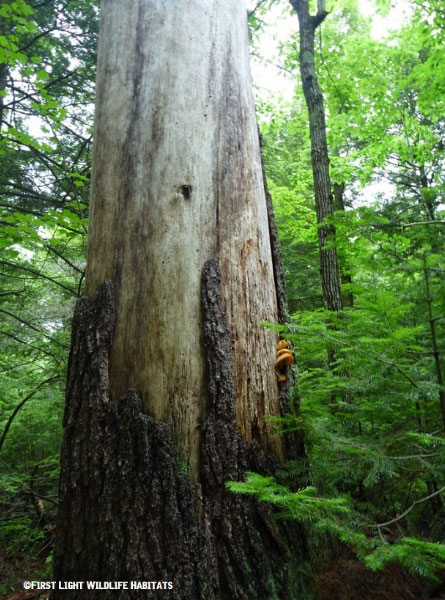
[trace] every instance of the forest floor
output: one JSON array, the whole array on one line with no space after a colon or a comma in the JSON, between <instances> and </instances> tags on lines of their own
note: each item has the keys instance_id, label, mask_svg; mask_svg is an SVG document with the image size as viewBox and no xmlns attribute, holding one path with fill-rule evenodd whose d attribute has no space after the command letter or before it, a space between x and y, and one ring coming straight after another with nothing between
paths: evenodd
<instances>
[{"instance_id":1,"label":"forest floor","mask_svg":"<svg viewBox=\"0 0 445 600\"><path fill-rule=\"evenodd\" d=\"M388 565L383 571L373 572L366 568L363 563L358 560L352 550L346 549L339 556L324 567L316 576L316 584L317 600L419 600L423 599L438 600L445 600L445 585L435 584L419 577L415 577L410 574L402 567L396 564Z\"/></svg>"},{"instance_id":2,"label":"forest floor","mask_svg":"<svg viewBox=\"0 0 445 600\"><path fill-rule=\"evenodd\" d=\"M0 598L7 600L45 600L48 596L48 591L27 590L23 589L23 581L46 581L51 579L51 575L48 575L48 566L45 561L45 557L30 563L21 563L14 561L0 561Z\"/></svg>"},{"instance_id":3,"label":"forest floor","mask_svg":"<svg viewBox=\"0 0 445 600\"><path fill-rule=\"evenodd\" d=\"M327 565L316 575L316 600L323 600L445 600L445 585L436 585L423 579L414 577L401 567L395 564L389 566L382 571L374 573L369 570L357 559L352 551L346 549L341 555ZM45 574L49 571L44 557L32 563L24 564L0 561L0 597L6 600L45 600L49 597L47 591L23 590L23 581L44 581L51 580L51 575Z\"/></svg>"}]
</instances>

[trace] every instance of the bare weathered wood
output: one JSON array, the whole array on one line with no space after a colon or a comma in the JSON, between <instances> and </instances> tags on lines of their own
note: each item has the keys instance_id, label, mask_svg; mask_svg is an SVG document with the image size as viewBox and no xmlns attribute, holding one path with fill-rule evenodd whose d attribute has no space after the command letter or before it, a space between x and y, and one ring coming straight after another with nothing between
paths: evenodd
<instances>
[{"instance_id":1,"label":"bare weathered wood","mask_svg":"<svg viewBox=\"0 0 445 600\"><path fill-rule=\"evenodd\" d=\"M162 597L178 600L287 599L305 598L311 585L304 531L295 524L280 524L275 521L272 509L251 499L232 494L225 487L226 481L242 479L247 469L270 475L279 467L279 459L267 455L256 442L246 445L236 426L234 389L231 365L231 336L226 317L219 304L219 272L215 261L208 261L203 269L202 292L204 337L207 359L207 416L202 425L202 442L200 450L201 484L193 486L185 464L179 461L169 426L144 414L140 396L135 389L129 390L117 403L112 401L108 374L112 334L115 318L113 286L109 280L100 285L93 305L85 298L78 300L74 320L68 378L57 537L54 558L54 578L61 581L164 581L173 583L173 590L162 590ZM86 594L93 600L148 598L160 596L158 591L130 590L115 591L55 590L52 599L82 600Z\"/></svg>"},{"instance_id":2,"label":"bare weathered wood","mask_svg":"<svg viewBox=\"0 0 445 600\"><path fill-rule=\"evenodd\" d=\"M173 590L162 590L162 597L183 600L303 599L310 582L304 532L297 525L277 525L272 510L249 498L233 495L225 488L226 481L243 479L246 469L272 475L288 457L285 440L271 433L266 416L283 414L284 406L274 371L277 335L259 326L261 321L277 321L281 313L275 287L273 250L262 170L248 64L246 11L241 0L185 0L182 4L163 0L102 0L86 296L76 306L69 368L54 578L63 581L173 581ZM159 597L158 591L87 592L92 599ZM55 592L53 600L82 600L85 590Z\"/></svg>"},{"instance_id":3,"label":"bare weathered wood","mask_svg":"<svg viewBox=\"0 0 445 600\"><path fill-rule=\"evenodd\" d=\"M103 0L100 26L92 194L86 291L91 300L98 285L106 278L112 279L116 292L117 315L111 360L111 386L114 399L120 397L130 386L138 387L147 413L171 424L181 455L189 460L192 471L197 477L197 467L205 367L200 328L200 275L205 261L214 257L221 269L221 296L232 334L237 423L246 442L253 439L282 453L280 440L271 435L264 416L280 412L274 369L277 335L259 326L261 321L277 322L278 315L267 210L249 68L246 11L242 1L188 0L181 5L167 0Z\"/></svg>"}]
</instances>

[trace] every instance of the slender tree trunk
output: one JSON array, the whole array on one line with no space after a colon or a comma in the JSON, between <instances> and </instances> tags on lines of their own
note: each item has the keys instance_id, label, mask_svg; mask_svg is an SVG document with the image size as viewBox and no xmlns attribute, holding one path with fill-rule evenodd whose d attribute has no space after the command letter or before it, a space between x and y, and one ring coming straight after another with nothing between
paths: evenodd
<instances>
[{"instance_id":1,"label":"slender tree trunk","mask_svg":"<svg viewBox=\"0 0 445 600\"><path fill-rule=\"evenodd\" d=\"M445 394L440 352L437 339L436 322L433 311L433 301L431 293L430 278L425 255L423 258L424 276L426 296L426 300L428 309L428 318L435 366L436 378L439 389L439 403L441 412L444 432L445 430ZM428 222L434 222L436 219L433 203L429 200L424 191L429 188L429 183L425 171L424 165L421 165L420 170L421 176L416 178L420 197L422 199ZM436 240L433 239L432 244L433 252L440 254L442 250Z\"/></svg>"},{"instance_id":2,"label":"slender tree trunk","mask_svg":"<svg viewBox=\"0 0 445 600\"><path fill-rule=\"evenodd\" d=\"M344 194L345 186L344 182L340 184L335 182L333 185L334 210L338 210L345 211ZM340 265L339 269L340 273L340 280L342 285L347 284L352 284L352 280L350 272L348 272L348 266L344 260L340 260ZM343 306L353 307L354 301L352 292L343 295L342 300Z\"/></svg>"},{"instance_id":3,"label":"slender tree trunk","mask_svg":"<svg viewBox=\"0 0 445 600\"><path fill-rule=\"evenodd\" d=\"M162 596L180 599L305 598L310 583L304 533L297 525L278 526L269 508L226 491L225 482L243 478L246 469L272 475L289 456L288 443L271 432L265 417L286 411L286 395L279 389L274 371L277 336L259 323L282 318L284 302L276 244L269 234L273 216L267 206L248 64L246 11L241 1L187 0L182 7L166 0L103 0L101 17L86 297L76 305L69 367L55 564L56 580L171 581L174 587ZM88 592L88 598L148 598L151 592L133 590L109 591ZM54 592L54 599L84 599L85 591Z\"/></svg>"},{"instance_id":4,"label":"slender tree trunk","mask_svg":"<svg viewBox=\"0 0 445 600\"><path fill-rule=\"evenodd\" d=\"M337 254L335 247L326 248L326 245L335 242L335 229L333 225L323 225L325 219L333 213L333 201L329 171L329 161L326 136L326 127L322 92L319 86L317 75L315 70L314 49L314 32L327 15L323 1L317 1L317 14L313 16L309 14L309 0L289 0L298 16L300 32L300 67L303 89L308 110L311 145L311 154L314 185L315 201L318 225L318 237L320 252L320 265L323 299L327 309L338 312L342 310L342 304Z\"/></svg>"},{"instance_id":5,"label":"slender tree trunk","mask_svg":"<svg viewBox=\"0 0 445 600\"><path fill-rule=\"evenodd\" d=\"M0 63L0 92L6 92L7 85L8 79L9 67L7 63ZM3 125L5 119L4 110L4 96L0 93L0 130ZM7 37L11 34L10 28L6 24L6 19L2 24L0 21L0 35ZM0 0L0 7L5 4L5 0Z\"/></svg>"},{"instance_id":6,"label":"slender tree trunk","mask_svg":"<svg viewBox=\"0 0 445 600\"><path fill-rule=\"evenodd\" d=\"M8 73L8 69L6 64L0 64L0 91L2 92L6 91L7 79ZM4 120L4 97L0 93L0 127L2 127Z\"/></svg>"},{"instance_id":7,"label":"slender tree trunk","mask_svg":"<svg viewBox=\"0 0 445 600\"><path fill-rule=\"evenodd\" d=\"M445 394L443 376L438 343L437 339L436 320L434 317L429 274L425 257L423 257L424 269L424 276L426 299L428 310L428 318L435 366L436 378L439 389L438 396L439 394L439 404L442 417L443 428L445 432Z\"/></svg>"}]
</instances>

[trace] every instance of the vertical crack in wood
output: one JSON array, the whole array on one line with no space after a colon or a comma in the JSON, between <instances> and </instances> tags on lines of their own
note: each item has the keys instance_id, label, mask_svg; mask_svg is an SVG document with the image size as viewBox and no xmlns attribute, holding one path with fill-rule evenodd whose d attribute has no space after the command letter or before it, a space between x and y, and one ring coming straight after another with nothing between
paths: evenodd
<instances>
[{"instance_id":1,"label":"vertical crack in wood","mask_svg":"<svg viewBox=\"0 0 445 600\"><path fill-rule=\"evenodd\" d=\"M268 189L265 168L264 158L262 150L262 136L258 129L263 182L266 202L268 220L270 244L271 247L272 261L277 300L278 312L278 319L279 323L288 323L289 317L286 288L278 231L276 223L271 195Z\"/></svg>"},{"instance_id":2,"label":"vertical crack in wood","mask_svg":"<svg viewBox=\"0 0 445 600\"><path fill-rule=\"evenodd\" d=\"M278 321L283 324L289 322L289 316L287 296L284 272L278 231L273 206L272 198L267 186L264 158L262 151L262 136L258 129L260 144L260 150L264 188L266 201L273 269L276 290L278 311ZM305 456L304 441L304 437L303 432L288 433L284 436L287 459L300 459ZM291 391L296 382L295 371L291 368L287 370L285 382L279 384L279 398L282 416L290 411L290 399ZM297 409L299 405L299 398L295 397L292 408Z\"/></svg>"}]
</instances>

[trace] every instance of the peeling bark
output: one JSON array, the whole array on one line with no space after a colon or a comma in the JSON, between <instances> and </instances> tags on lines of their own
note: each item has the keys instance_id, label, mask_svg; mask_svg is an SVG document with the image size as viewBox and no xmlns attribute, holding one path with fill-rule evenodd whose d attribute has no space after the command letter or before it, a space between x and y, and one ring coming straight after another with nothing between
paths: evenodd
<instances>
[{"instance_id":1,"label":"peeling bark","mask_svg":"<svg viewBox=\"0 0 445 600\"><path fill-rule=\"evenodd\" d=\"M208 261L203 269L202 296L204 337L207 359L207 416L202 426L201 463L201 483L193 487L189 476L179 462L169 426L144 414L138 390L131 389L116 403L111 401L108 374L112 334L115 318L113 286L107 281L100 285L93 305L85 297L79 300L75 312L68 378L59 511L54 566L55 579L61 581L173 581L173 590L162 590L162 597L178 600L283 599L309 598L310 576L304 530L295 524L275 522L272 508L249 498L232 494L225 487L226 481L243 479L246 469L269 475L280 466L277 458L265 454L256 443L246 444L236 428L232 368L231 337L226 317L219 304L219 272L215 261ZM157 597L158 592L130 590L112 591L87 591L92 600L143 598ZM85 590L53 591L53 599L80 600L85 597Z\"/></svg>"},{"instance_id":2,"label":"peeling bark","mask_svg":"<svg viewBox=\"0 0 445 600\"><path fill-rule=\"evenodd\" d=\"M99 40L91 206L86 286L90 301L104 279L111 279L115 287L117 314L111 356L111 390L117 399L131 387L138 388L147 414L169 423L182 458L189 461L192 474L196 479L203 405L205 359L200 334L200 278L204 263L211 257L217 260L221 274L221 296L232 334L233 372L236 395L235 414L244 441L254 441L283 455L281 440L270 432L265 416L281 412L274 366L277 334L260 326L261 321L275 322L279 319L270 236L249 65L246 13L242 0L187 0L183 7L168 0L102 0Z\"/></svg>"},{"instance_id":3,"label":"peeling bark","mask_svg":"<svg viewBox=\"0 0 445 600\"><path fill-rule=\"evenodd\" d=\"M236 427L234 408L234 389L232 379L230 333L225 315L219 305L219 289L220 275L215 261L207 261L203 273L202 299L204 318L204 333L208 370L208 391L209 415L203 428L202 456L203 492L205 512L215 539L219 567L221 598L274 598L274 588L277 598L302 598L308 587L308 580L303 576L299 582L292 570L308 560L304 531L296 524L279 525L274 521L272 509L268 506L232 493L225 488L225 482L232 480L243 480L246 469L266 475L273 475L280 466L278 459L272 455L266 456L257 443L245 444Z\"/></svg>"},{"instance_id":4,"label":"peeling bark","mask_svg":"<svg viewBox=\"0 0 445 600\"><path fill-rule=\"evenodd\" d=\"M144 414L139 393L132 389L116 403L111 401L108 373L111 342L115 316L113 286L107 280L99 288L95 301L91 306L86 298L79 299L75 310L67 387L67 400L64 421L64 439L61 458L62 468L59 495L60 499L54 560L54 577L61 581L115 581L148 580L172 581L175 586L170 598L200 598L198 591L209 577L209 556L200 537L195 495L187 475L181 472L168 426ZM147 598L147 591L73 591L54 592L53 598L82 599L87 592L90 599L125 598Z\"/></svg>"}]
</instances>

